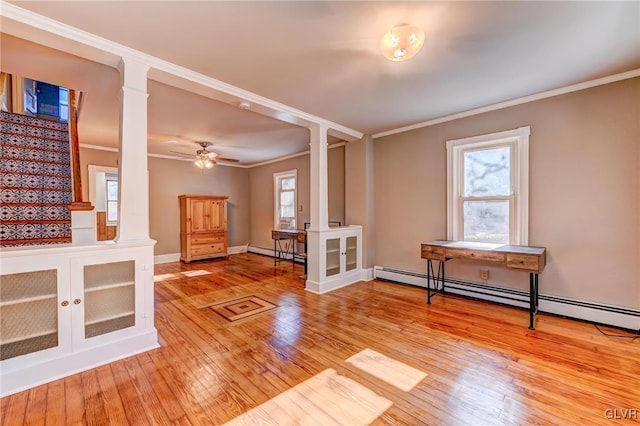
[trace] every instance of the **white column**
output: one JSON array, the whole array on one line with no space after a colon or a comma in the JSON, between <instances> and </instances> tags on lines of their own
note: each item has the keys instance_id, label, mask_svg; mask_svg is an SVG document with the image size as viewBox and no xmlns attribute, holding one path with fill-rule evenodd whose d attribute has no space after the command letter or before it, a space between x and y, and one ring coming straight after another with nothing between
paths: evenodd
<instances>
[{"instance_id":1,"label":"white column","mask_svg":"<svg viewBox=\"0 0 640 426\"><path fill-rule=\"evenodd\" d=\"M123 57L119 65L121 76L122 87L121 91L119 165L119 217L117 242L128 242L149 241L149 227L147 145L147 76L148 66L132 59Z\"/></svg>"},{"instance_id":2,"label":"white column","mask_svg":"<svg viewBox=\"0 0 640 426\"><path fill-rule=\"evenodd\" d=\"M328 230L328 189L327 154L327 132L328 128L324 125L315 125L310 128L310 230L317 231Z\"/></svg>"},{"instance_id":3,"label":"white column","mask_svg":"<svg viewBox=\"0 0 640 426\"><path fill-rule=\"evenodd\" d=\"M319 288L321 277L321 256L326 256L324 242L321 237L321 233L328 230L328 192L327 157L327 127L323 125L315 125L310 128L310 227L307 231L307 279L306 288L315 291Z\"/></svg>"}]
</instances>

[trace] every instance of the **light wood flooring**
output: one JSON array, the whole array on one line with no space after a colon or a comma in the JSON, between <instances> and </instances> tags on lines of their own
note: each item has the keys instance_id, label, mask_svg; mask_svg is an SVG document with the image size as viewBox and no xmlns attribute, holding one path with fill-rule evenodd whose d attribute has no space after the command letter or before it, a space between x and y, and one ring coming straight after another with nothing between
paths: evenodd
<instances>
[{"instance_id":1,"label":"light wood flooring","mask_svg":"<svg viewBox=\"0 0 640 426\"><path fill-rule=\"evenodd\" d=\"M578 425L613 424L607 417L618 417L615 424L640 422L640 340L620 339L603 336L590 324L543 315L538 316L535 331L527 330L528 314L522 310L450 296L435 296L432 306L425 303L425 290L381 281L361 282L321 296L306 292L301 278L302 267L284 263L274 269L271 258L250 254L238 254L224 260L156 265L155 301L155 321L159 334L160 348L0 399L0 416L2 425L43 424L49 425L80 424L104 425L149 424L209 425L226 423L329 369L393 404L372 423L376 424L484 425L505 424ZM366 348L427 374L416 386L406 392L346 361ZM253 294L278 308L231 322L205 305ZM180 272L200 270L211 273L186 275ZM278 423L287 424L288 419L279 412Z\"/></svg>"}]
</instances>

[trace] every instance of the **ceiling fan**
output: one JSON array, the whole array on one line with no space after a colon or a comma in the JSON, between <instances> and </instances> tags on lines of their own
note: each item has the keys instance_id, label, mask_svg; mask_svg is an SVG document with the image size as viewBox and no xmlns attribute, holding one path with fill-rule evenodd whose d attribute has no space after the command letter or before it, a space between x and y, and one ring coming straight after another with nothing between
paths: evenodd
<instances>
[{"instance_id":1,"label":"ceiling fan","mask_svg":"<svg viewBox=\"0 0 640 426\"><path fill-rule=\"evenodd\" d=\"M202 169L207 167L207 169L211 168L218 162L230 162L234 163L240 160L231 158L221 157L219 153L210 150L208 149L214 145L210 142L198 141L194 142L202 148L196 151L195 155L174 151L169 151L179 155L186 156L194 158L195 165Z\"/></svg>"}]
</instances>

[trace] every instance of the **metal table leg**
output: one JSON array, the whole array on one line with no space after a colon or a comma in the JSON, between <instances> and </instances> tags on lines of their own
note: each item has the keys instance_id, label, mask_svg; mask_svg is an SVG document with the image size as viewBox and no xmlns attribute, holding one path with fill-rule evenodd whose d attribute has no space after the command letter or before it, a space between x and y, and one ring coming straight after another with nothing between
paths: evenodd
<instances>
[{"instance_id":1,"label":"metal table leg","mask_svg":"<svg viewBox=\"0 0 640 426\"><path fill-rule=\"evenodd\" d=\"M530 275L530 319L529 330L535 330L534 323L535 315L537 314L539 303L539 287L538 274L531 272Z\"/></svg>"}]
</instances>

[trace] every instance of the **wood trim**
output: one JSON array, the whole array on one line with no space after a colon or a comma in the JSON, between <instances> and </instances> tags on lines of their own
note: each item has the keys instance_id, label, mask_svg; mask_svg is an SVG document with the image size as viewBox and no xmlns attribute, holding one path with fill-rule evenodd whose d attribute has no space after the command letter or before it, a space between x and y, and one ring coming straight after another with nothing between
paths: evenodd
<instances>
[{"instance_id":1,"label":"wood trim","mask_svg":"<svg viewBox=\"0 0 640 426\"><path fill-rule=\"evenodd\" d=\"M72 89L69 89L69 130L70 142L71 164L72 169L73 201L76 202L83 202L80 160L78 131L77 122L77 102L76 91Z\"/></svg>"},{"instance_id":2,"label":"wood trim","mask_svg":"<svg viewBox=\"0 0 640 426\"><path fill-rule=\"evenodd\" d=\"M107 223L106 211L97 211L96 214L96 223L97 241L103 241L112 240L116 238L117 232L117 226L109 225Z\"/></svg>"}]
</instances>

